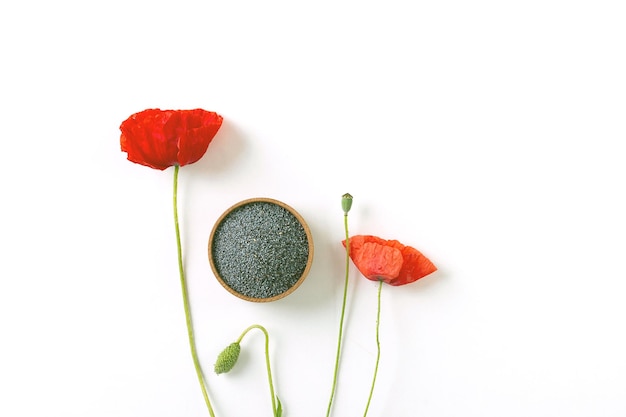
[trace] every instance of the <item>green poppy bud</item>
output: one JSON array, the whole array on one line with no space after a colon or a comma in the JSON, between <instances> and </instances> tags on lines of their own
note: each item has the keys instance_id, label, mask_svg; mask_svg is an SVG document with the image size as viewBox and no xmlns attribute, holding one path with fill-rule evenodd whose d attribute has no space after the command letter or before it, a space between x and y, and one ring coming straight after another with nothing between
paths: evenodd
<instances>
[{"instance_id":1,"label":"green poppy bud","mask_svg":"<svg viewBox=\"0 0 626 417\"><path fill-rule=\"evenodd\" d=\"M346 214L350 211L352 204L353 196L348 193L347 193L342 196L342 208L344 212L344 214Z\"/></svg>"},{"instance_id":2,"label":"green poppy bud","mask_svg":"<svg viewBox=\"0 0 626 417\"><path fill-rule=\"evenodd\" d=\"M226 373L230 371L235 365L238 359L240 352L241 348L239 343L236 342L231 344L227 347L219 354L216 362L214 366L214 370L216 374Z\"/></svg>"}]
</instances>

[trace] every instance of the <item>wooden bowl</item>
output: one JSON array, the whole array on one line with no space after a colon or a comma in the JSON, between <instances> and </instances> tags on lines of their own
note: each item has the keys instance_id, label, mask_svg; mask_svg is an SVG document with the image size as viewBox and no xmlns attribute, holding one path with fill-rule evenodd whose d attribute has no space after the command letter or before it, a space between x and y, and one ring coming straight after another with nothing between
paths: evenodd
<instances>
[{"instance_id":1,"label":"wooden bowl","mask_svg":"<svg viewBox=\"0 0 626 417\"><path fill-rule=\"evenodd\" d=\"M230 293L244 300L255 302L267 302L280 299L290 294L302 284L310 269L313 258L313 241L309 227L299 213L285 203L269 198L252 198L239 202L228 209L219 217L209 236L208 254L211 267L218 281Z\"/></svg>"}]
</instances>

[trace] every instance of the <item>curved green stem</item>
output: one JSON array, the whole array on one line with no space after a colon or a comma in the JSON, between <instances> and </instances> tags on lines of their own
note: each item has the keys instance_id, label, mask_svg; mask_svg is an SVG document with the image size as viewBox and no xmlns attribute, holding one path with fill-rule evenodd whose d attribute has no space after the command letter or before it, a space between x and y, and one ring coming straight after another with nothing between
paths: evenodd
<instances>
[{"instance_id":1,"label":"curved green stem","mask_svg":"<svg viewBox=\"0 0 626 417\"><path fill-rule=\"evenodd\" d=\"M330 397L327 410L326 417L329 417L331 412L337 381L339 367L341 352L341 347L343 335L343 327L345 315L345 312L349 279L350 245L348 227L348 214L344 212L344 224L346 248L345 269L345 274L343 295L341 312L338 337L336 354L334 371Z\"/></svg>"},{"instance_id":2,"label":"curved green stem","mask_svg":"<svg viewBox=\"0 0 626 417\"><path fill-rule=\"evenodd\" d=\"M236 342L238 345L249 331L256 328L260 330L264 333L265 337L265 356L268 379L273 411L274 415L279 415L280 404L278 409L277 407L276 400L277 398L275 394L274 387L271 370L269 352L269 335L267 331L262 325L254 324L245 329Z\"/></svg>"},{"instance_id":3,"label":"curved green stem","mask_svg":"<svg viewBox=\"0 0 626 417\"><path fill-rule=\"evenodd\" d=\"M211 417L215 417L215 415L209 398L205 384L205 379L201 369L195 343L191 314L188 291L183 265L182 252L179 223L178 218L177 198L178 190L178 180L179 166L175 164L174 171L173 204L174 208L174 217L176 236L179 272L182 291L188 336L193 362L205 402Z\"/></svg>"},{"instance_id":4,"label":"curved green stem","mask_svg":"<svg viewBox=\"0 0 626 417\"><path fill-rule=\"evenodd\" d=\"M373 378L369 395L367 403L364 414L364 417L366 416L369 408L373 393L375 385L379 364L380 356L380 345L379 332L380 322L381 300L381 293L383 285L382 279L379 283L377 298L377 307L376 330L376 334L377 354L374 372Z\"/></svg>"}]
</instances>

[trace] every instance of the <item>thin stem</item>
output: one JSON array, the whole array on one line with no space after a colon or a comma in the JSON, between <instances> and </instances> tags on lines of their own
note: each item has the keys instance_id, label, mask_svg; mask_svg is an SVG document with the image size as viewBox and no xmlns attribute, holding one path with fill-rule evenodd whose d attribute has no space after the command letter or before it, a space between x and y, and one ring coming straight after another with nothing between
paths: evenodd
<instances>
[{"instance_id":1,"label":"thin stem","mask_svg":"<svg viewBox=\"0 0 626 417\"><path fill-rule=\"evenodd\" d=\"M366 416L369 408L373 393L375 385L379 364L380 356L380 345L379 332L380 322L381 300L381 294L383 283L382 279L379 283L377 298L377 309L376 330L376 334L377 354L374 372L372 383L367 403L364 414L364 417Z\"/></svg>"},{"instance_id":2,"label":"thin stem","mask_svg":"<svg viewBox=\"0 0 626 417\"><path fill-rule=\"evenodd\" d=\"M276 399L274 387L271 370L269 352L269 335L267 331L262 325L254 324L245 329L241 336L237 339L236 343L240 343L247 333L251 330L256 328L260 330L264 333L265 337L265 354L266 366L268 378L270 392L272 403L272 407L275 416L277 412Z\"/></svg>"},{"instance_id":3,"label":"thin stem","mask_svg":"<svg viewBox=\"0 0 626 417\"><path fill-rule=\"evenodd\" d=\"M350 244L348 228L348 214L344 212L344 224L346 248L345 269L345 274L343 295L339 329L336 354L333 379L330 397L328 405L326 417L329 417L331 412L337 381L339 367L341 352L341 347L343 335L343 327L345 315L345 312L349 279Z\"/></svg>"},{"instance_id":4,"label":"thin stem","mask_svg":"<svg viewBox=\"0 0 626 417\"><path fill-rule=\"evenodd\" d=\"M202 372L196 348L189 299L187 284L183 267L182 250L178 217L178 206L177 202L178 186L178 180L179 166L175 164L174 169L173 203L174 211L174 219L176 235L179 273L183 299L189 343L195 369L205 402L211 417L215 417L215 415L209 398L205 384L205 379Z\"/></svg>"}]
</instances>

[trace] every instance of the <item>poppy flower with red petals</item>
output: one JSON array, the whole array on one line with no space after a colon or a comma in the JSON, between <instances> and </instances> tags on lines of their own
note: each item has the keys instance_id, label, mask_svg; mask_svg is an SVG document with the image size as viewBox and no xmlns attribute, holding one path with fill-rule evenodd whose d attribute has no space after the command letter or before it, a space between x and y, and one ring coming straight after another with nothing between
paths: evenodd
<instances>
[{"instance_id":1,"label":"poppy flower with red petals","mask_svg":"<svg viewBox=\"0 0 626 417\"><path fill-rule=\"evenodd\" d=\"M367 235L358 235L350 238L350 257L355 265L366 278L375 281L382 281L394 287L411 283L437 270L436 266L418 250L412 247L403 245L398 240L385 240L375 236ZM345 246L345 239L342 244Z\"/></svg>"},{"instance_id":2,"label":"poppy flower with red petals","mask_svg":"<svg viewBox=\"0 0 626 417\"><path fill-rule=\"evenodd\" d=\"M156 169L163 170L171 166L177 165L182 166L196 162L204 155L210 143L221 126L223 118L216 113L201 109L187 110L170 110L148 109L132 115L120 125L121 135L120 142L122 151L126 152L130 161Z\"/></svg>"}]
</instances>

